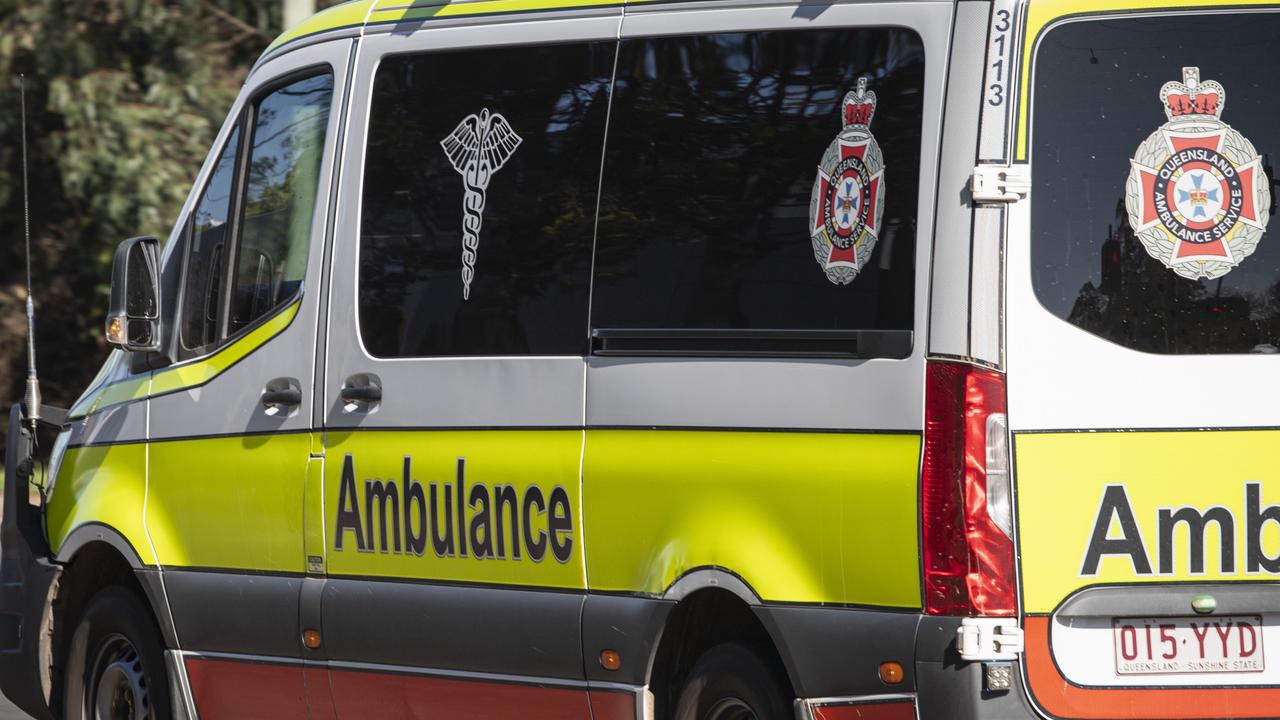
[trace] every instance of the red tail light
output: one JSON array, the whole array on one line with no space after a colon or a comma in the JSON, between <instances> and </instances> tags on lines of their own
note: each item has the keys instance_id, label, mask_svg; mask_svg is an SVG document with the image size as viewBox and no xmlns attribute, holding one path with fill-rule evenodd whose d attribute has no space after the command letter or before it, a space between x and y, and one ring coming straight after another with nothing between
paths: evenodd
<instances>
[{"instance_id":1,"label":"red tail light","mask_svg":"<svg viewBox=\"0 0 1280 720\"><path fill-rule=\"evenodd\" d=\"M925 607L928 614L1007 616L1016 615L1016 591L1010 515L1004 511L1009 501L1007 465L995 458L988 473L989 458L1006 451L1003 424L1006 402L1004 374L961 363L930 362L927 371L922 497ZM988 453L987 427L995 428L990 442L999 452ZM992 484L989 503L989 478Z\"/></svg>"}]
</instances>

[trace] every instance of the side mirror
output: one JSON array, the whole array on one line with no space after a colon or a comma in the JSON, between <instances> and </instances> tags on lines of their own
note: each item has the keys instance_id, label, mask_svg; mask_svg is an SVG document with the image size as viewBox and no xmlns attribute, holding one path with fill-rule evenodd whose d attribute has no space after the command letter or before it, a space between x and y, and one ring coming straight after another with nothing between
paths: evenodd
<instances>
[{"instance_id":1,"label":"side mirror","mask_svg":"<svg viewBox=\"0 0 1280 720\"><path fill-rule=\"evenodd\" d=\"M160 350L159 285L159 241L153 237L137 237L122 241L115 254L113 264L110 307L106 322L106 337L109 343L127 351L152 352Z\"/></svg>"}]
</instances>

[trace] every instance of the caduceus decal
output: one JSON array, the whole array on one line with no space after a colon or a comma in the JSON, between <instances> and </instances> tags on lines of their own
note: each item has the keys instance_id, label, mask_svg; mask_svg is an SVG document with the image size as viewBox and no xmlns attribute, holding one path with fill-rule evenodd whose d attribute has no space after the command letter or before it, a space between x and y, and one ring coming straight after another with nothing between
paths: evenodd
<instances>
[{"instance_id":1,"label":"caduceus decal","mask_svg":"<svg viewBox=\"0 0 1280 720\"><path fill-rule=\"evenodd\" d=\"M510 158L523 140L501 114L492 113L486 108L478 115L469 115L440 144L456 171L462 175L465 189L463 208L464 213L462 263L463 299L469 299L470 288L474 275L487 188L492 177Z\"/></svg>"}]
</instances>

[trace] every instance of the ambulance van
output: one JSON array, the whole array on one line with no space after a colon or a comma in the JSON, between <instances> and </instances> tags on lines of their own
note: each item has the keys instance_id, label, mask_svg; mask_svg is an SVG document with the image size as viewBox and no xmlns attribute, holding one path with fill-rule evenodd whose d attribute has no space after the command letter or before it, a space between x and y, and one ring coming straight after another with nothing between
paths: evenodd
<instances>
[{"instance_id":1,"label":"ambulance van","mask_svg":"<svg viewBox=\"0 0 1280 720\"><path fill-rule=\"evenodd\" d=\"M106 334L116 350L70 411L19 403L10 414L0 562L0 688L35 718L704 720L1280 718L1280 237L1270 237L1280 139L1280 5L1207 0L355 0L327 9L277 40L251 71L168 239L132 238L118 248Z\"/></svg>"}]
</instances>

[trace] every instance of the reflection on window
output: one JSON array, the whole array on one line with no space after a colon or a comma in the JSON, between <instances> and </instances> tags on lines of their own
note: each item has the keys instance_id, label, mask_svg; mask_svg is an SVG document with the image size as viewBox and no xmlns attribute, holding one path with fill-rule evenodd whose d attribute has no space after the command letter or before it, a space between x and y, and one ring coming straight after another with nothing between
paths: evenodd
<instances>
[{"instance_id":1,"label":"reflection on window","mask_svg":"<svg viewBox=\"0 0 1280 720\"><path fill-rule=\"evenodd\" d=\"M212 173L195 211L186 268L186 274L180 336L185 349L196 350L213 344L217 338L219 320L221 315L221 286L224 247L227 240L228 224L239 142L238 127L231 135Z\"/></svg>"},{"instance_id":2,"label":"reflection on window","mask_svg":"<svg viewBox=\"0 0 1280 720\"><path fill-rule=\"evenodd\" d=\"M1183 66L1199 67L1203 80L1218 80L1227 90L1223 120L1255 145L1267 176L1275 181L1274 157L1280 138L1275 119L1280 116L1280 80L1258 69L1280 64L1280 45L1275 42L1280 16L1271 12L1093 20L1062 25L1045 34L1037 54L1030 151L1033 176L1032 205L1031 275L1037 299L1053 314L1086 331L1133 350L1166 354L1275 353L1280 347L1280 238L1272 237L1276 212L1255 251L1223 276L1212 280L1182 278L1150 255L1132 229L1125 206L1130 160L1147 137L1166 122L1159 94L1164 82L1181 79Z\"/></svg>"},{"instance_id":3,"label":"reflection on window","mask_svg":"<svg viewBox=\"0 0 1280 720\"><path fill-rule=\"evenodd\" d=\"M914 257L925 57L919 36L908 29L872 29L740 33L623 41L620 52L603 177L591 327L630 329L830 330L911 330L915 289ZM870 128L884 155L884 216L878 240L866 265L850 284L834 284L816 261L810 226L811 193L824 152L842 132L842 100L865 76L879 100Z\"/></svg>"},{"instance_id":4,"label":"reflection on window","mask_svg":"<svg viewBox=\"0 0 1280 720\"><path fill-rule=\"evenodd\" d=\"M326 74L299 81L272 93L259 104L255 117L249 161L242 230L234 278L230 332L234 333L294 297L303 279L316 202L318 183L333 87L332 77Z\"/></svg>"}]
</instances>

